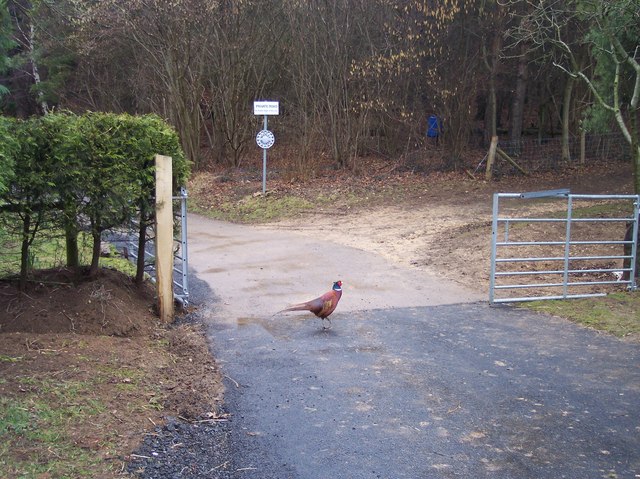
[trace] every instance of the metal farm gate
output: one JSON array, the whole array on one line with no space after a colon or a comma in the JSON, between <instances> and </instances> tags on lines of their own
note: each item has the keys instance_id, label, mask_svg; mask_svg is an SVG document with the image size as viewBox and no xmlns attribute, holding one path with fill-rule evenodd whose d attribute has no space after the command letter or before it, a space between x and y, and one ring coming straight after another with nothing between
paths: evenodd
<instances>
[{"instance_id":1,"label":"metal farm gate","mask_svg":"<svg viewBox=\"0 0 640 479\"><path fill-rule=\"evenodd\" d=\"M189 297L188 272L188 253L187 230L187 202L188 196L186 188L182 187L180 191L180 196L173 197L174 205L174 212L179 211L179 217L175 212L174 233L177 229L177 233L174 237L174 259L173 274L174 298L184 306L188 305ZM156 281L155 252L155 243L154 238L148 238L145 250L145 271L154 283ZM128 257L135 263L138 256L138 237L137 230L132 228L127 235L128 239ZM175 203L180 203L177 209ZM176 224L179 218L179 225Z\"/></svg>"},{"instance_id":2,"label":"metal farm gate","mask_svg":"<svg viewBox=\"0 0 640 479\"><path fill-rule=\"evenodd\" d=\"M638 219L640 195L573 195L567 189L525 193L494 193L493 205L490 288L490 304L499 303L601 296L620 287L635 290L636 257L637 253ZM520 216L524 206L532 212L524 216Z\"/></svg>"}]
</instances>

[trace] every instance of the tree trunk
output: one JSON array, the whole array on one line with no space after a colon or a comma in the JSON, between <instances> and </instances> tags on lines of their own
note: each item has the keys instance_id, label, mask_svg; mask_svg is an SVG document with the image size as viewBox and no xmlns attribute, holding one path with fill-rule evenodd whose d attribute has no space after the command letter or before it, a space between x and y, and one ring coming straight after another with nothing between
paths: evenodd
<instances>
[{"instance_id":1,"label":"tree trunk","mask_svg":"<svg viewBox=\"0 0 640 479\"><path fill-rule=\"evenodd\" d=\"M631 146L632 155L634 155L633 159L634 181L634 194L640 194L640 145L637 140L634 145L633 143Z\"/></svg>"},{"instance_id":2,"label":"tree trunk","mask_svg":"<svg viewBox=\"0 0 640 479\"><path fill-rule=\"evenodd\" d=\"M67 203L64 208L65 224L66 260L66 264L68 268L74 269L78 269L80 264L79 261L78 234L78 229L76 221L77 213L75 206L71 203Z\"/></svg>"},{"instance_id":3,"label":"tree trunk","mask_svg":"<svg viewBox=\"0 0 640 479\"><path fill-rule=\"evenodd\" d=\"M526 97L526 91L528 75L528 69L526 52L524 47L519 58L516 86L511 109L510 140L514 145L518 144L521 141L524 117L524 108Z\"/></svg>"},{"instance_id":4,"label":"tree trunk","mask_svg":"<svg viewBox=\"0 0 640 479\"><path fill-rule=\"evenodd\" d=\"M139 229L138 249L138 253L136 271L135 283L139 285L144 282L145 264L146 236L147 226L147 222L142 213L141 215Z\"/></svg>"},{"instance_id":5,"label":"tree trunk","mask_svg":"<svg viewBox=\"0 0 640 479\"><path fill-rule=\"evenodd\" d=\"M95 277L98 271L99 267L99 262L101 250L101 233L93 230L92 234L93 242L91 266L90 264L89 275L91 277Z\"/></svg>"},{"instance_id":6,"label":"tree trunk","mask_svg":"<svg viewBox=\"0 0 640 479\"><path fill-rule=\"evenodd\" d=\"M33 23L30 24L29 45L30 61L32 70L32 74L35 86L40 87L41 82L41 78L39 72L38 66L35 57L35 31ZM41 110L43 115L47 115L49 112L49 107L47 102L44 98L44 93L40 90L37 95Z\"/></svg>"},{"instance_id":7,"label":"tree trunk","mask_svg":"<svg viewBox=\"0 0 640 479\"><path fill-rule=\"evenodd\" d=\"M494 135L491 139L491 143L487 158L485 177L486 180L490 180L492 176L493 166L495 159L498 141L498 137Z\"/></svg>"},{"instance_id":8,"label":"tree trunk","mask_svg":"<svg viewBox=\"0 0 640 479\"><path fill-rule=\"evenodd\" d=\"M562 122L562 139L561 156L562 162L570 162L570 150L569 146L570 134L570 124L571 102L573 89L575 82L574 78L567 76L567 81L565 85L563 99Z\"/></svg>"},{"instance_id":9,"label":"tree trunk","mask_svg":"<svg viewBox=\"0 0 640 479\"><path fill-rule=\"evenodd\" d=\"M499 33L494 32L491 45L491 51L488 55L485 48L483 49L484 55L484 62L489 74L487 101L487 105L485 113L485 142L489 142L494 136L497 136L497 102L496 83L499 67L499 57L502 44L502 37Z\"/></svg>"},{"instance_id":10,"label":"tree trunk","mask_svg":"<svg viewBox=\"0 0 640 479\"><path fill-rule=\"evenodd\" d=\"M31 217L28 213L23 218L22 238L21 245L21 261L19 283L19 287L22 292L26 289L26 284L30 268L29 261L29 248L31 243L30 239Z\"/></svg>"},{"instance_id":11,"label":"tree trunk","mask_svg":"<svg viewBox=\"0 0 640 479\"><path fill-rule=\"evenodd\" d=\"M73 225L67 225L65 229L66 255L66 264L68 268L75 269L79 269L79 258L78 237L78 233L77 228Z\"/></svg>"},{"instance_id":12,"label":"tree trunk","mask_svg":"<svg viewBox=\"0 0 640 479\"><path fill-rule=\"evenodd\" d=\"M489 83L489 89L486 116L485 124L489 127L485 129L485 135L490 139L497 135L497 102L495 84L494 78L492 77Z\"/></svg>"},{"instance_id":13,"label":"tree trunk","mask_svg":"<svg viewBox=\"0 0 640 479\"><path fill-rule=\"evenodd\" d=\"M638 111L638 104L633 104L633 101L630 106L637 111L636 113L630 115L630 149L633 163L634 183L634 190L635 194L640 194L640 118L639 120L640 111Z\"/></svg>"}]
</instances>

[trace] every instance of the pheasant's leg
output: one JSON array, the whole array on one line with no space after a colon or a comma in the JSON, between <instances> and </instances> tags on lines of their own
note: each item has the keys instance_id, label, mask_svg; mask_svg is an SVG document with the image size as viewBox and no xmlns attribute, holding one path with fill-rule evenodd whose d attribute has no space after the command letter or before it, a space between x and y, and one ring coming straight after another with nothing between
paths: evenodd
<instances>
[{"instance_id":1,"label":"pheasant's leg","mask_svg":"<svg viewBox=\"0 0 640 479\"><path fill-rule=\"evenodd\" d=\"M322 321L322 325L325 330L331 329L332 325L330 318L325 318L323 318ZM324 323L325 319L328 323L328 325L326 327Z\"/></svg>"}]
</instances>

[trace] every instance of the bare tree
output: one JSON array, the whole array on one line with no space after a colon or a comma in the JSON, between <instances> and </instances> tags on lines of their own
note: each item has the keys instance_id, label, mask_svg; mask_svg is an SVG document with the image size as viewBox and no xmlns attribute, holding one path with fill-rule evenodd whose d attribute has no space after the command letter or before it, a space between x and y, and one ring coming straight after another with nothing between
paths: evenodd
<instances>
[{"instance_id":1,"label":"bare tree","mask_svg":"<svg viewBox=\"0 0 640 479\"><path fill-rule=\"evenodd\" d=\"M27 0L8 0L7 5L14 32L14 39L20 51L12 53L14 66L12 77L13 102L16 106L16 115L22 117L26 117L34 113L45 114L49 112L49 107L40 89L41 78L37 54L37 47L36 28L34 24L38 6ZM35 99L31 93L32 88L37 92Z\"/></svg>"},{"instance_id":2,"label":"bare tree","mask_svg":"<svg viewBox=\"0 0 640 479\"><path fill-rule=\"evenodd\" d=\"M516 81L516 85L512 100L510 120L509 137L511 142L520 142L522 135L524 116L524 109L526 98L528 74L528 68L527 47L523 45L518 59Z\"/></svg>"},{"instance_id":3,"label":"bare tree","mask_svg":"<svg viewBox=\"0 0 640 479\"><path fill-rule=\"evenodd\" d=\"M393 2L393 16L385 22L388 37L393 40L391 46L373 58L366 68L373 76L385 76L394 85L384 103L397 112L400 119L415 136L407 138L407 145L421 144L426 128L426 119L431 113L440 116L445 125L443 140L450 168L455 168L469 139L475 112L475 98L479 81L478 70L480 58L478 42L473 40L471 33L478 30L470 24L471 12L478 13L474 2L457 1L431 4L419 1Z\"/></svg>"},{"instance_id":4,"label":"bare tree","mask_svg":"<svg viewBox=\"0 0 640 479\"><path fill-rule=\"evenodd\" d=\"M362 96L362 81L353 71L353 64L371 52L370 15L375 11L369 2L363 1L333 0L326 2L298 2L290 0L286 9L291 41L288 52L287 74L290 80L295 100L292 106L298 119L296 127L299 133L300 149L305 157L311 149L312 144L320 141L324 142L324 148L339 167L355 168L359 139L365 128L367 115L366 110L358 107Z\"/></svg>"},{"instance_id":5,"label":"bare tree","mask_svg":"<svg viewBox=\"0 0 640 479\"><path fill-rule=\"evenodd\" d=\"M213 26L217 16L218 3L204 0L180 0L169 2L158 0L106 0L98 3L86 2L80 36L85 39L87 44L94 47L90 54L98 53L103 44L118 45L127 44L126 51L133 55L133 62L125 62L136 70L124 73L131 79L136 80L129 83L137 97L136 105L145 111L160 112L169 119L179 132L183 148L187 156L197 165L200 159L201 116L199 111L203 90L207 50L206 39L211 37Z\"/></svg>"},{"instance_id":6,"label":"bare tree","mask_svg":"<svg viewBox=\"0 0 640 479\"><path fill-rule=\"evenodd\" d=\"M202 109L203 119L210 120L204 124L210 145L215 150L218 161L235 167L239 166L253 137L255 126L255 119L252 114L252 101L265 95L269 97L277 92L275 84L284 60L281 47L285 25L282 19L281 2L262 1L225 2L220 6L218 16L211 33L211 38L203 40L207 42L207 64L205 86L208 100Z\"/></svg>"},{"instance_id":7,"label":"bare tree","mask_svg":"<svg viewBox=\"0 0 640 479\"><path fill-rule=\"evenodd\" d=\"M640 152L638 115L640 100L640 63L637 58L640 51L640 24L638 20L638 0L625 0L605 2L597 0L586 0L579 2L527 2L530 13L528 17L530 28L516 32L516 38L530 42L542 50L550 50L553 57L553 64L571 78L565 90L565 100L569 97L574 79L584 82L593 94L595 107L610 113L613 117L617 126L630 146L633 158L635 191L640 193ZM581 45L587 45L595 65L594 69L583 64Z\"/></svg>"}]
</instances>

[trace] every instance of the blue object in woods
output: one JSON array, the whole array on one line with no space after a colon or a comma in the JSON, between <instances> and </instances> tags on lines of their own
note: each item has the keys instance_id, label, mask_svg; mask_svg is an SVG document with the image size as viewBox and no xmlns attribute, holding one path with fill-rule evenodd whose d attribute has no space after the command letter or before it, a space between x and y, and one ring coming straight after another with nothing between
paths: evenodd
<instances>
[{"instance_id":1,"label":"blue object in woods","mask_svg":"<svg viewBox=\"0 0 640 479\"><path fill-rule=\"evenodd\" d=\"M427 137L434 138L438 137L441 132L440 119L435 115L431 115L428 119Z\"/></svg>"}]
</instances>

